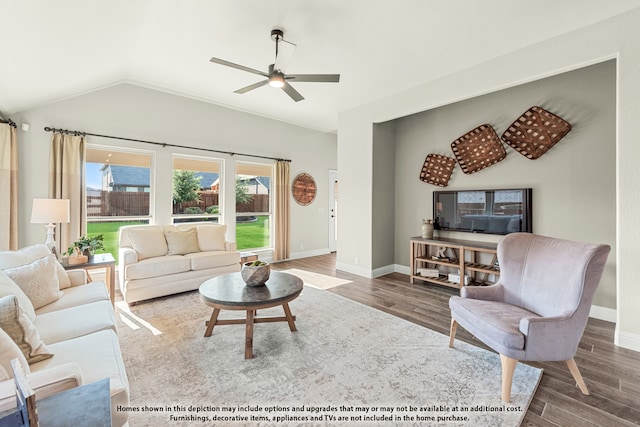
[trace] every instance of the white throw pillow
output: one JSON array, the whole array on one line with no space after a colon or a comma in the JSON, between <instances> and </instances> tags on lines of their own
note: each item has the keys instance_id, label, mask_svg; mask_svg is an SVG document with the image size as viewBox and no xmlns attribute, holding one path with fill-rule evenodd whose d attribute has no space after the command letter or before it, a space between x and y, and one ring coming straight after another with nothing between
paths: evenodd
<instances>
[{"instance_id":1,"label":"white throw pillow","mask_svg":"<svg viewBox=\"0 0 640 427\"><path fill-rule=\"evenodd\" d=\"M30 371L28 363L25 357L18 346L6 332L2 329L0 329L0 381L13 378L13 372L11 366L11 360L18 358L26 374L30 374Z\"/></svg>"},{"instance_id":2,"label":"white throw pillow","mask_svg":"<svg viewBox=\"0 0 640 427\"><path fill-rule=\"evenodd\" d=\"M226 225L215 225L205 225L197 226L197 234L198 244L201 251L209 251L224 250L226 249L225 245Z\"/></svg>"},{"instance_id":3,"label":"white throw pillow","mask_svg":"<svg viewBox=\"0 0 640 427\"><path fill-rule=\"evenodd\" d=\"M25 357L29 364L38 362L53 357L53 353L50 351L42 340L35 326L22 310L15 295L10 295L0 299L0 328L6 332L17 345Z\"/></svg>"},{"instance_id":4,"label":"white throw pillow","mask_svg":"<svg viewBox=\"0 0 640 427\"><path fill-rule=\"evenodd\" d=\"M183 255L200 251L195 227L187 230L166 230L165 233L168 249L168 255Z\"/></svg>"},{"instance_id":5,"label":"white throw pillow","mask_svg":"<svg viewBox=\"0 0 640 427\"><path fill-rule=\"evenodd\" d=\"M31 321L35 321L36 316L34 307L30 300L21 288L12 280L6 275L3 270L0 270L0 298L9 295L16 295L21 306L30 319Z\"/></svg>"},{"instance_id":6,"label":"white throw pillow","mask_svg":"<svg viewBox=\"0 0 640 427\"><path fill-rule=\"evenodd\" d=\"M5 272L24 292L30 300L35 310L59 299L62 295L59 289L59 283L56 268L57 261L54 255L51 254L43 258L36 260L29 264L14 268L6 269Z\"/></svg>"},{"instance_id":7,"label":"white throw pillow","mask_svg":"<svg viewBox=\"0 0 640 427\"><path fill-rule=\"evenodd\" d=\"M136 252L139 260L167 255L168 250L167 243L163 231L159 228L151 227L149 228L142 228L130 230L128 232L128 236L132 246Z\"/></svg>"},{"instance_id":8,"label":"white throw pillow","mask_svg":"<svg viewBox=\"0 0 640 427\"><path fill-rule=\"evenodd\" d=\"M42 258L51 254L51 252L47 246L43 244L36 244L13 251L6 251L0 252L0 269L14 268L20 266L28 264L38 259ZM57 263L56 268L60 289L63 289L71 287L71 283L66 272L60 263Z\"/></svg>"}]
</instances>

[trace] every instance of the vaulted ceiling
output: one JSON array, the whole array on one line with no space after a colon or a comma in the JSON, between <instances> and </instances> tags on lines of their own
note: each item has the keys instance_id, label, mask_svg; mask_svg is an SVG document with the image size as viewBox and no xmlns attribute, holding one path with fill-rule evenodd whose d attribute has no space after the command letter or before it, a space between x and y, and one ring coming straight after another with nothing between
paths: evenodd
<instances>
[{"instance_id":1,"label":"vaulted ceiling","mask_svg":"<svg viewBox=\"0 0 640 427\"><path fill-rule=\"evenodd\" d=\"M411 88L440 77L638 7L640 0L538 0L531 2L508 0L298 0L118 0L100 1L74 0L0 0L0 34L3 44L0 66L0 111L7 115L106 87L126 82L185 96L323 131L336 131L339 113ZM298 45L285 71L296 74L336 73L341 75L340 83L292 83L306 99L296 103L280 90L265 86L242 95L233 91L261 80L260 76L208 62L212 56L266 72L268 65L274 62L275 46L269 34L276 27L284 29L284 38Z\"/></svg>"}]
</instances>

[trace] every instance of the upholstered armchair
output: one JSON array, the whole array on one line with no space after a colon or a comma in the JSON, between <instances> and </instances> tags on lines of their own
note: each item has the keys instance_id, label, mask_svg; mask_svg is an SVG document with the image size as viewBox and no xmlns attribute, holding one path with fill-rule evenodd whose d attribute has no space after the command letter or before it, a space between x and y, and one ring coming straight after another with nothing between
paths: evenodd
<instances>
[{"instance_id":1,"label":"upholstered armchair","mask_svg":"<svg viewBox=\"0 0 640 427\"><path fill-rule=\"evenodd\" d=\"M449 346L453 347L456 329L460 325L488 346L500 354L502 369L502 401L509 402L514 371L518 361L565 361L580 389L587 396L589 392L574 360L578 345L586 326L593 297L602 275L610 247L606 245L581 243L540 236L528 233L513 233L506 236L498 245L497 253L500 266L500 278L496 284L484 287L462 287L460 296L453 296L449 303L452 317Z\"/></svg>"}]
</instances>

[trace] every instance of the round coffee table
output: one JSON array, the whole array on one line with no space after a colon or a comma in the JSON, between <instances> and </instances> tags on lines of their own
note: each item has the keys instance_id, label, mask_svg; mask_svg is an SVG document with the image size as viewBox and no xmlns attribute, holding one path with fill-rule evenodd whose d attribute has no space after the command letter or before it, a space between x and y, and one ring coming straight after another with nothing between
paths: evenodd
<instances>
[{"instance_id":1,"label":"round coffee table","mask_svg":"<svg viewBox=\"0 0 640 427\"><path fill-rule=\"evenodd\" d=\"M213 307L213 312L210 319L206 324L205 337L210 337L215 325L246 324L245 359L253 358L253 325L257 323L287 321L291 331L296 331L295 318L291 313L288 303L299 296L303 288L303 281L294 275L275 271L271 271L269 279L264 286L252 287L246 285L239 272L222 275L205 281L199 288L201 302ZM285 316L279 317L256 317L256 310L272 307L282 305ZM231 319L219 320L218 316L221 310L241 310L246 311L246 319Z\"/></svg>"}]
</instances>

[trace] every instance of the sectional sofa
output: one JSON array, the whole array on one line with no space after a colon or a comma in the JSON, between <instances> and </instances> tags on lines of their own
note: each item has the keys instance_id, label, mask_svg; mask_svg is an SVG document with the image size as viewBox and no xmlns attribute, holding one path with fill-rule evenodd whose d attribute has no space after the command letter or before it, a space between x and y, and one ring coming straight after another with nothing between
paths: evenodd
<instances>
[{"instance_id":1,"label":"sectional sofa","mask_svg":"<svg viewBox=\"0 0 640 427\"><path fill-rule=\"evenodd\" d=\"M18 358L26 369L30 386L35 390L37 398L43 398L55 393L106 378L110 380L112 426L121 426L127 423L127 413L116 410L118 406L129 406L129 385L118 340L114 310L103 282L86 283L86 272L82 270L65 271L45 245L35 245L16 251L0 251L0 413L16 407L15 388L10 367L10 359Z\"/></svg>"}]
</instances>

